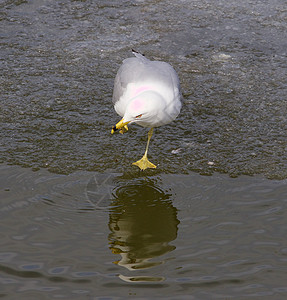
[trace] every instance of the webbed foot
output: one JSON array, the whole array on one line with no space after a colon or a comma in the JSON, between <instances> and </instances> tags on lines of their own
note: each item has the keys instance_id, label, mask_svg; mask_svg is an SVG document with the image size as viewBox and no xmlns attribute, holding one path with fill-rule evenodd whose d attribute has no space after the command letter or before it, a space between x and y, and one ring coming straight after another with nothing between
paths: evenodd
<instances>
[{"instance_id":1,"label":"webbed foot","mask_svg":"<svg viewBox=\"0 0 287 300\"><path fill-rule=\"evenodd\" d=\"M155 165L148 160L147 156L144 155L141 159L136 162L135 162L132 164L137 166L142 170L144 170L148 168L156 168L156 165Z\"/></svg>"}]
</instances>

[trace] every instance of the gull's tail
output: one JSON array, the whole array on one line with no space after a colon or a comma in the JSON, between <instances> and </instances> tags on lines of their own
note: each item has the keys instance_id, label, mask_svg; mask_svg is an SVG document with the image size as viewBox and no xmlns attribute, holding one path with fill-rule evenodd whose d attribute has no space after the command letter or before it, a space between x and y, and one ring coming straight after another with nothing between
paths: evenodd
<instances>
[{"instance_id":1,"label":"gull's tail","mask_svg":"<svg viewBox=\"0 0 287 300\"><path fill-rule=\"evenodd\" d=\"M132 50L133 54L139 59L144 62L144 61L149 60L144 56L146 55L142 54L139 52L133 49Z\"/></svg>"}]
</instances>

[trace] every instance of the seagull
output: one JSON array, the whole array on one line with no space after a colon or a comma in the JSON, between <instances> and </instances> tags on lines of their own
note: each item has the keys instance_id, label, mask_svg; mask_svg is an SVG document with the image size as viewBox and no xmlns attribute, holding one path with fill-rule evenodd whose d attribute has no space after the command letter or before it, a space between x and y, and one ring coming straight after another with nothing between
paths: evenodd
<instances>
[{"instance_id":1,"label":"seagull","mask_svg":"<svg viewBox=\"0 0 287 300\"><path fill-rule=\"evenodd\" d=\"M148 160L147 156L150 140L153 134L153 128L165 125L173 121L179 115L182 105L179 79L176 72L170 64L162 61L153 61L148 59L143 55L133 49L132 51L135 57L131 57L124 60L117 73L115 78L113 94L113 102L115 110L122 118L116 125L112 127L111 134L118 130L123 134L128 131L128 124L135 123L144 127L151 128L148 132L148 138L145 153L141 159L133 163L142 170L149 168L156 168L156 166Z\"/></svg>"}]
</instances>

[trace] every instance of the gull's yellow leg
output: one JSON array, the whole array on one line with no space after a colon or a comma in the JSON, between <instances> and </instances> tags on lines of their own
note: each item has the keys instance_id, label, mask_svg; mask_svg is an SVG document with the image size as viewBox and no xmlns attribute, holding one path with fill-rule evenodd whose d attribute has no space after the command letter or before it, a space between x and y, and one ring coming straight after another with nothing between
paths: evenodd
<instances>
[{"instance_id":1,"label":"gull's yellow leg","mask_svg":"<svg viewBox=\"0 0 287 300\"><path fill-rule=\"evenodd\" d=\"M142 158L133 164L134 165L138 166L141 170L144 170L148 168L156 168L156 165L153 164L148 160L147 155L149 144L151 138L153 133L153 128L151 128L148 133L148 139L146 149L144 154Z\"/></svg>"}]
</instances>

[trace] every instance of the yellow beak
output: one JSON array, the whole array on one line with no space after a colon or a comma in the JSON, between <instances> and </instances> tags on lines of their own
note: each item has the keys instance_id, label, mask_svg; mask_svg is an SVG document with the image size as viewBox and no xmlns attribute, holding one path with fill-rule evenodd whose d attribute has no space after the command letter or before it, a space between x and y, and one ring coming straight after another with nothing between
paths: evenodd
<instances>
[{"instance_id":1,"label":"yellow beak","mask_svg":"<svg viewBox=\"0 0 287 300\"><path fill-rule=\"evenodd\" d=\"M120 129L120 133L122 133L122 134L126 132L127 130L128 132L128 129L127 124L131 122L130 121L126 122L122 121L125 119L120 120L113 128L112 127L111 134L112 134L116 131Z\"/></svg>"}]
</instances>

